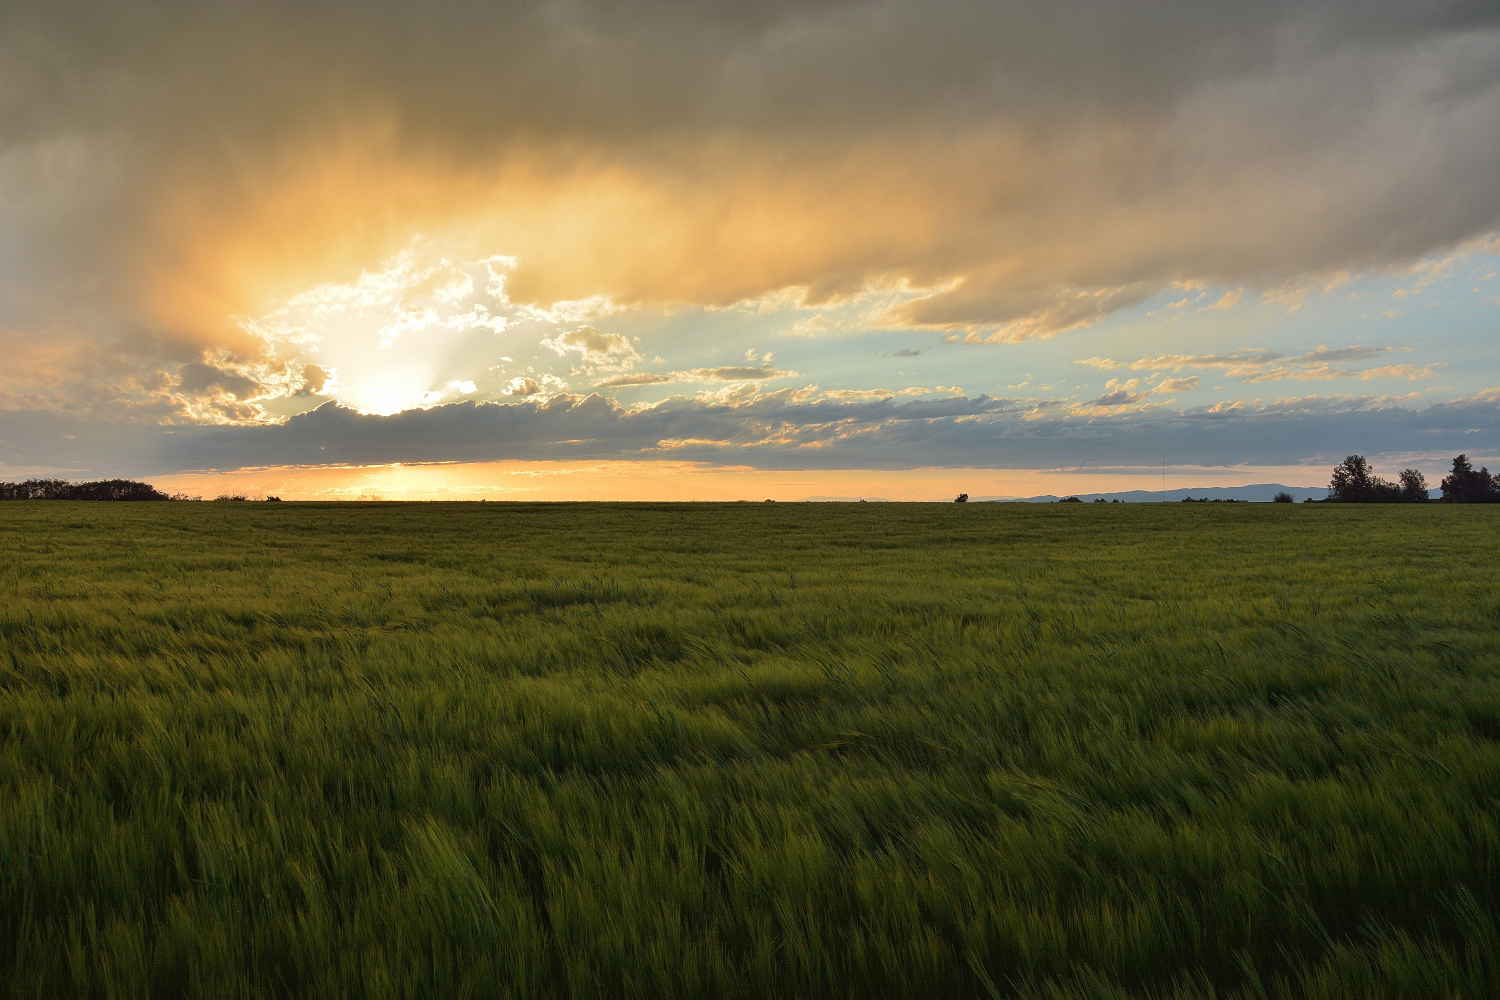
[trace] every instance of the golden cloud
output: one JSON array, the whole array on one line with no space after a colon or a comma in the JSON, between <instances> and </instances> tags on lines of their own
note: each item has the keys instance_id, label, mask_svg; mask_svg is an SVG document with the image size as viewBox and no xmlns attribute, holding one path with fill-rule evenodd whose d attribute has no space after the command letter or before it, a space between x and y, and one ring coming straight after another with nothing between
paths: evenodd
<instances>
[{"instance_id":1,"label":"golden cloud","mask_svg":"<svg viewBox=\"0 0 1500 1000\"><path fill-rule=\"evenodd\" d=\"M191 11L150 3L8 6L0 16L0 224L5 227L0 322L40 345L65 326L79 343L106 344L132 379L173 372L180 406L197 390L243 402L247 388L178 372L213 353L222 371L272 363L267 342L246 322L320 282L352 282L423 234L458 258L515 257L506 290L513 302L549 310L558 302L725 305L782 293L817 304L884 282L920 293L874 322L937 329L983 343L1046 336L1092 323L1169 285L1204 281L1265 289L1364 266L1389 267L1490 232L1500 220L1500 155L1484 137L1500 133L1500 35L1433 10L1306 11L1301 5L1163 13L1097 7L1098 31L1079 36L1076 11L1019 5L809 4L712 8L660 0L622 10L615 4L220 6Z\"/></svg>"}]
</instances>

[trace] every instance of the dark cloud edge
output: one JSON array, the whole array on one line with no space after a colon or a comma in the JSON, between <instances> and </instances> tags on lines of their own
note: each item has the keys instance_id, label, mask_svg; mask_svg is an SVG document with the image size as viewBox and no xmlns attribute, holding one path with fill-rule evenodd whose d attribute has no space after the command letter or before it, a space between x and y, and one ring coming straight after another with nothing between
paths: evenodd
<instances>
[{"instance_id":1,"label":"dark cloud edge","mask_svg":"<svg viewBox=\"0 0 1500 1000\"><path fill-rule=\"evenodd\" d=\"M1153 467L1165 457L1169 464L1219 467L1321 463L1353 454L1493 453L1500 430L1500 388L1420 407L1378 396L1309 396L1269 403L1236 403L1178 410L1163 406L1100 408L1062 402L959 396L936 400L811 400L792 389L735 402L673 398L649 409L629 410L598 394L513 403L460 402L386 416L365 415L333 401L272 426L171 427L93 424L60 414L18 410L0 414L0 458L10 467L53 468L82 475L148 475L288 466L321 467L502 461L671 460L785 470L818 469Z\"/></svg>"}]
</instances>

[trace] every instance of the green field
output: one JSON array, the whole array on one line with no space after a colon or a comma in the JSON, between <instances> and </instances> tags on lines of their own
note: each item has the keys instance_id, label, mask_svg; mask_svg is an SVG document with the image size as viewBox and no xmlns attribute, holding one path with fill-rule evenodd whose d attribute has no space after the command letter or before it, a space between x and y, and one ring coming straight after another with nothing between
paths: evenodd
<instances>
[{"instance_id":1,"label":"green field","mask_svg":"<svg viewBox=\"0 0 1500 1000\"><path fill-rule=\"evenodd\" d=\"M35 997L1443 997L1500 995L1500 509L1481 506L850 504L551 505L35 503L0 504L0 990Z\"/></svg>"}]
</instances>

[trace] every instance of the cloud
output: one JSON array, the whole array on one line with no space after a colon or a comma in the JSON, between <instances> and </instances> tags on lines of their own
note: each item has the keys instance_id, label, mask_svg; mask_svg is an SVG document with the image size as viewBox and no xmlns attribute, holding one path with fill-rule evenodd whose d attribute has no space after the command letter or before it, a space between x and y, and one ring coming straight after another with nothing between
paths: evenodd
<instances>
[{"instance_id":1,"label":"cloud","mask_svg":"<svg viewBox=\"0 0 1500 1000\"><path fill-rule=\"evenodd\" d=\"M892 352L892 357L914 357L918 356L922 353L920 350L908 348L909 349L903 349Z\"/></svg>"},{"instance_id":2,"label":"cloud","mask_svg":"<svg viewBox=\"0 0 1500 1000\"><path fill-rule=\"evenodd\" d=\"M962 395L963 391L960 387L947 387L938 385L932 388L922 387L909 387L898 390L879 388L856 390L821 390L819 394L826 399L847 400L866 400L883 399L901 396L918 396L938 394Z\"/></svg>"},{"instance_id":3,"label":"cloud","mask_svg":"<svg viewBox=\"0 0 1500 1000\"><path fill-rule=\"evenodd\" d=\"M1055 468L1156 466L1165 451L1173 465L1329 465L1350 453L1475 454L1475 440L1492 440L1500 430L1500 388L1422 407L1414 396L1305 396L1189 407L1080 404L990 397L826 399L798 390L670 399L646 408L626 408L600 395L536 394L513 403L456 402L384 416L361 413L331 402L279 425L157 428L122 436L119 426L35 411L0 411L0 438L7 442L7 464L61 469L74 476L141 475L189 470L296 465L352 465L503 460L673 458L706 463L787 469L954 467Z\"/></svg>"},{"instance_id":4,"label":"cloud","mask_svg":"<svg viewBox=\"0 0 1500 1000\"><path fill-rule=\"evenodd\" d=\"M1189 391L1198 387L1200 379L1196 376L1165 379L1154 387L1144 386L1142 379L1134 378L1123 382L1112 378L1106 385L1107 393L1085 405L1095 407L1106 407L1138 404L1144 402L1151 394L1166 394Z\"/></svg>"},{"instance_id":5,"label":"cloud","mask_svg":"<svg viewBox=\"0 0 1500 1000\"><path fill-rule=\"evenodd\" d=\"M314 364L303 365L303 385L294 392L298 396L323 395L338 384L338 375L336 370L326 366Z\"/></svg>"},{"instance_id":6,"label":"cloud","mask_svg":"<svg viewBox=\"0 0 1500 1000\"><path fill-rule=\"evenodd\" d=\"M598 388L612 388L636 386L666 384L679 381L671 375L641 372L614 376L595 383Z\"/></svg>"},{"instance_id":7,"label":"cloud","mask_svg":"<svg viewBox=\"0 0 1500 1000\"><path fill-rule=\"evenodd\" d=\"M1147 397L1148 393L1144 392L1131 392L1125 389L1117 389L1094 400L1088 405L1099 407L1111 407L1139 403Z\"/></svg>"},{"instance_id":8,"label":"cloud","mask_svg":"<svg viewBox=\"0 0 1500 1000\"><path fill-rule=\"evenodd\" d=\"M1237 288L1225 292L1219 299L1212 304L1209 308L1226 310L1233 307L1241 300L1243 289Z\"/></svg>"},{"instance_id":9,"label":"cloud","mask_svg":"<svg viewBox=\"0 0 1500 1000\"><path fill-rule=\"evenodd\" d=\"M585 363L598 367L611 368L628 367L642 357L634 348L629 338L623 335L604 333L592 326L584 326L543 340L541 344L562 356L570 352L578 352Z\"/></svg>"},{"instance_id":10,"label":"cloud","mask_svg":"<svg viewBox=\"0 0 1500 1000\"><path fill-rule=\"evenodd\" d=\"M1096 356L1086 359L1081 359L1074 362L1078 364L1082 364L1102 370L1113 370L1121 368L1128 367L1126 363L1106 358Z\"/></svg>"},{"instance_id":11,"label":"cloud","mask_svg":"<svg viewBox=\"0 0 1500 1000\"><path fill-rule=\"evenodd\" d=\"M147 385L185 361L272 364L268 343L243 322L313 286L354 283L424 232L452 249L449 260L505 259L504 293L515 303L567 323L633 304L724 306L785 292L814 307L880 284L913 290L878 322L931 328L978 342L1008 342L1086 326L1163 288L1194 281L1259 291L1321 287L1340 273L1402 268L1491 234L1500 223L1500 10L1457 2L1145 6L1076 0L1056 4L839 0L711 6L679 0L398 4L225 4L187 10L161 0L0 6L0 324L61 367L37 376L52 398L88 408L99 395L156 406ZM395 344L444 314L444 302L489 285L444 271L416 288L427 301L386 330ZM58 329L112 360L89 371L45 350ZM561 348L599 366L626 362L607 346Z\"/></svg>"},{"instance_id":12,"label":"cloud","mask_svg":"<svg viewBox=\"0 0 1500 1000\"><path fill-rule=\"evenodd\" d=\"M1355 345L1341 348L1318 347L1303 354L1289 357L1273 350L1249 349L1226 354L1188 355L1177 354L1163 355L1127 363L1100 357L1084 359L1074 362L1102 370L1114 370L1125 368L1130 370L1181 371L1185 369L1220 369L1226 376L1238 378L1248 384L1288 380L1313 381L1353 378L1405 377L1413 379L1435 375L1433 367L1417 367L1412 365L1388 366L1361 370L1347 367L1346 363L1375 359L1393 353L1396 348ZM1184 391L1168 387L1167 392Z\"/></svg>"},{"instance_id":13,"label":"cloud","mask_svg":"<svg viewBox=\"0 0 1500 1000\"><path fill-rule=\"evenodd\" d=\"M1379 378L1404 378L1414 381L1418 379L1435 377L1437 373L1434 366L1418 366L1410 364L1378 367L1364 370L1359 376L1361 380L1369 380Z\"/></svg>"},{"instance_id":14,"label":"cloud","mask_svg":"<svg viewBox=\"0 0 1500 1000\"><path fill-rule=\"evenodd\" d=\"M963 278L955 287L893 307L884 321L891 325L963 331L966 343L1011 343L1051 336L1096 322L1120 309L1138 304L1160 288L1150 283L1135 283L1117 288L1083 289L1063 287L1014 290L1005 275L980 275Z\"/></svg>"},{"instance_id":15,"label":"cloud","mask_svg":"<svg viewBox=\"0 0 1500 1000\"><path fill-rule=\"evenodd\" d=\"M700 381L743 382L754 382L796 376L798 372L787 369L778 369L764 363L760 366L725 366L697 368L685 371L675 371L668 374L644 373L630 373L605 379L594 384L600 388L612 388ZM769 362L772 356L768 352L763 360ZM746 355L755 355L754 350Z\"/></svg>"},{"instance_id":16,"label":"cloud","mask_svg":"<svg viewBox=\"0 0 1500 1000\"><path fill-rule=\"evenodd\" d=\"M797 372L790 370L778 369L767 366L756 367L740 366L720 366L692 369L686 374L696 379L719 381L749 381L774 379L795 376Z\"/></svg>"},{"instance_id":17,"label":"cloud","mask_svg":"<svg viewBox=\"0 0 1500 1000\"><path fill-rule=\"evenodd\" d=\"M521 398L546 395L549 385L556 391L564 391L567 387L567 383L550 375L545 375L538 378L521 376L515 377L503 383L499 390L504 395Z\"/></svg>"}]
</instances>

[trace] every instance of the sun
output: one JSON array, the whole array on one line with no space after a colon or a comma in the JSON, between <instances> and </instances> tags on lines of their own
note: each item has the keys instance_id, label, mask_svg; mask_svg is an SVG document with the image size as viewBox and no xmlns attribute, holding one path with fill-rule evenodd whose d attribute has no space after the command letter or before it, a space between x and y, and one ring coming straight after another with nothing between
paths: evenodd
<instances>
[{"instance_id":1,"label":"sun","mask_svg":"<svg viewBox=\"0 0 1500 1000\"><path fill-rule=\"evenodd\" d=\"M388 381L350 388L341 394L341 401L363 414L385 416L416 408L426 408L434 405L441 400L443 394L437 391L420 388L410 382Z\"/></svg>"}]
</instances>

